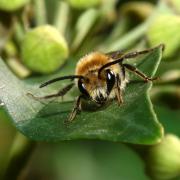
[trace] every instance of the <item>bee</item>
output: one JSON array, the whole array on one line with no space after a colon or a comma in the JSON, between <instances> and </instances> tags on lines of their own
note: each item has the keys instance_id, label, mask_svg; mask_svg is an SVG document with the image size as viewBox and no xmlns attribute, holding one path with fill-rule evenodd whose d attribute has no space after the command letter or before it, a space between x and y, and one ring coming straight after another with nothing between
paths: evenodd
<instances>
[{"instance_id":1,"label":"bee","mask_svg":"<svg viewBox=\"0 0 180 180\"><path fill-rule=\"evenodd\" d=\"M142 72L136 68L136 67L125 62L126 59L131 59L136 57L140 55L146 54L152 51L157 47L153 48L147 49L141 51L137 51L126 53L121 52L123 51L116 51L108 53L92 52L86 55L79 60L76 65L75 74L56 78L50 80L40 85L40 89L44 87L55 82L69 79L73 81L55 94L48 95L40 98L46 99L56 97L63 96L75 86L78 88L80 93L75 102L72 111L69 116L66 122L72 122L76 116L78 112L82 111L82 99L92 101L96 103L97 105L102 106L111 100L116 99L120 106L123 102L123 92L128 82L127 71L130 71L142 78L145 82L152 81L157 79L156 77L152 78L147 76ZM163 49L165 45L161 44L159 45Z\"/></svg>"}]
</instances>

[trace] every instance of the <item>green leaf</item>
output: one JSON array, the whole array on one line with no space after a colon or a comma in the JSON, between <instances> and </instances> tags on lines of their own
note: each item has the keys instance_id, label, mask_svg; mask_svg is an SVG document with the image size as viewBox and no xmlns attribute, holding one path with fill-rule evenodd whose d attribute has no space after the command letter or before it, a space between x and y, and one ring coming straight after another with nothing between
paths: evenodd
<instances>
[{"instance_id":1,"label":"green leaf","mask_svg":"<svg viewBox=\"0 0 180 180\"><path fill-rule=\"evenodd\" d=\"M94 111L89 112L87 110L78 115L72 123L67 126L64 125L64 120L66 120L73 107L73 100L72 102L74 92L67 95L64 101L56 102L47 102L43 104L26 95L28 91L39 96L54 92L54 88L52 86L42 89L38 88L39 83L46 80L42 78L38 79L33 79L24 82L17 79L8 69L1 59L0 64L0 91L1 89L0 100L4 103L4 107L3 107L11 118L15 126L25 135L35 140L49 140L47 141L78 139L86 138L91 139L100 139L114 141L120 141L141 144L150 144L157 143L161 138L163 134L163 129L157 120L150 101L148 93L152 85L151 83L145 83L141 81L130 82L126 88L124 95L124 103L119 107L116 102L111 103L108 107ZM144 72L149 76L153 76L155 74L161 58L161 48L157 48L146 56L144 56L138 66L138 68ZM58 75L72 74L74 65L69 59L69 62ZM133 80L137 79L135 75L131 75L129 79ZM60 82L60 87L65 84Z\"/></svg>"}]
</instances>

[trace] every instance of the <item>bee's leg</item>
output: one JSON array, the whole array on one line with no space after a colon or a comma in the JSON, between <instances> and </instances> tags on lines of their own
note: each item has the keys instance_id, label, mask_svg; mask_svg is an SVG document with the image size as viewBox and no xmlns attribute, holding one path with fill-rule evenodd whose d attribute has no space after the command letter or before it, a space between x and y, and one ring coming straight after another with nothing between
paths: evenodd
<instances>
[{"instance_id":1,"label":"bee's leg","mask_svg":"<svg viewBox=\"0 0 180 180\"><path fill-rule=\"evenodd\" d=\"M159 78L156 77L152 78L147 76L139 70L134 66L133 66L129 64L122 64L124 67L133 72L145 80L145 82L156 80Z\"/></svg>"},{"instance_id":2,"label":"bee's leg","mask_svg":"<svg viewBox=\"0 0 180 180\"><path fill-rule=\"evenodd\" d=\"M140 55L148 53L152 51L158 47L162 47L161 48L163 51L165 46L163 45L165 44L160 44L159 46L152 48L141 51L137 51L131 52L128 53L123 55L120 57L116 59L112 59L114 60L112 61L108 63L107 63L101 67L98 71L98 77L101 78L101 74L102 70L110 66L118 63L122 66L122 62L127 59L131 59L132 57L132 59Z\"/></svg>"},{"instance_id":3,"label":"bee's leg","mask_svg":"<svg viewBox=\"0 0 180 180\"><path fill-rule=\"evenodd\" d=\"M153 47L155 48L144 49L146 50L138 51L130 52L124 55L123 58L125 59L130 58L134 58L140 55L149 53L150 52L157 48L157 47ZM161 45L157 46L162 48L163 51L165 47L165 45L164 44L160 44Z\"/></svg>"},{"instance_id":4,"label":"bee's leg","mask_svg":"<svg viewBox=\"0 0 180 180\"><path fill-rule=\"evenodd\" d=\"M125 68L122 63L118 64L120 65L121 71L121 75L124 81L126 77L126 75ZM120 79L120 77L118 78ZM119 74L118 75L119 77ZM122 80L120 80L120 81L121 81Z\"/></svg>"},{"instance_id":5,"label":"bee's leg","mask_svg":"<svg viewBox=\"0 0 180 180\"><path fill-rule=\"evenodd\" d=\"M105 55L107 55L114 59L115 60L120 58L123 57L124 59L129 58L134 58L140 55L149 53L150 52L157 48L157 47L153 47L155 48L151 48L140 51L138 51L130 52L126 54L125 55L123 51L118 51L110 52ZM162 50L164 50L165 46L164 44L160 44L158 47L162 47Z\"/></svg>"},{"instance_id":6,"label":"bee's leg","mask_svg":"<svg viewBox=\"0 0 180 180\"><path fill-rule=\"evenodd\" d=\"M37 97L30 93L27 93L28 96L30 96L36 100L51 99L49 98L60 97L60 96L63 97L74 85L74 83L70 83L72 84L69 84L63 88L58 91L57 93L48 95L47 96Z\"/></svg>"},{"instance_id":7,"label":"bee's leg","mask_svg":"<svg viewBox=\"0 0 180 180\"><path fill-rule=\"evenodd\" d=\"M145 80L146 82L156 80L157 78L158 77L152 78L151 78L147 76L135 67L133 65L127 64L122 64L123 60L130 58L134 58L140 55L149 53L150 52L157 48L158 47L153 47L155 48L146 49L142 51L138 51L132 52L125 54L121 62L120 63L120 64L122 68L122 74L125 74L125 68L133 72ZM160 44L159 47L163 48L162 49L163 51L165 47L164 44Z\"/></svg>"},{"instance_id":8,"label":"bee's leg","mask_svg":"<svg viewBox=\"0 0 180 180\"><path fill-rule=\"evenodd\" d=\"M122 92L121 87L120 89L121 85L121 80L118 73L116 76L116 87L115 91L118 103L118 105L121 105L123 103Z\"/></svg>"},{"instance_id":9,"label":"bee's leg","mask_svg":"<svg viewBox=\"0 0 180 180\"><path fill-rule=\"evenodd\" d=\"M73 109L70 114L67 120L65 120L65 124L71 123L74 119L75 118L77 113L80 112L81 112L81 98L85 97L83 95L79 95L74 105Z\"/></svg>"}]
</instances>

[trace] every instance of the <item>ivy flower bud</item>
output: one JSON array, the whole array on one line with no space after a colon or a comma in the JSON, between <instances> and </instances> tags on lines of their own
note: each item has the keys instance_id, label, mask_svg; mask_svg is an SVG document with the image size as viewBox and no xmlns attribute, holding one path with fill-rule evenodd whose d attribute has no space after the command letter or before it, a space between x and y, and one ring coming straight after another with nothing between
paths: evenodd
<instances>
[{"instance_id":1,"label":"ivy flower bud","mask_svg":"<svg viewBox=\"0 0 180 180\"><path fill-rule=\"evenodd\" d=\"M53 27L48 25L43 25L45 26L40 26L30 31L26 34L22 43L22 60L25 65L30 69L35 72L44 74L51 73L58 69L61 65L63 65L65 61L68 56L68 48L67 43L63 36Z\"/></svg>"},{"instance_id":2,"label":"ivy flower bud","mask_svg":"<svg viewBox=\"0 0 180 180\"><path fill-rule=\"evenodd\" d=\"M160 16L156 18L149 28L147 35L149 42L151 46L154 46L161 43L164 43L166 47L165 51L163 54L164 57L169 57L174 55L180 46L179 41L180 43L180 17L176 15L160 15Z\"/></svg>"},{"instance_id":3,"label":"ivy flower bud","mask_svg":"<svg viewBox=\"0 0 180 180\"><path fill-rule=\"evenodd\" d=\"M13 11L18 9L25 5L25 4L29 2L29 0L0 0L0 9L2 10L9 11Z\"/></svg>"},{"instance_id":4,"label":"ivy flower bud","mask_svg":"<svg viewBox=\"0 0 180 180\"><path fill-rule=\"evenodd\" d=\"M177 177L179 174L180 176L180 139L174 135L170 134L169 134L165 136L165 137L160 143L156 145L151 147L149 151L148 157L149 163L149 169L151 174L155 179L164 180L168 180Z\"/></svg>"}]
</instances>

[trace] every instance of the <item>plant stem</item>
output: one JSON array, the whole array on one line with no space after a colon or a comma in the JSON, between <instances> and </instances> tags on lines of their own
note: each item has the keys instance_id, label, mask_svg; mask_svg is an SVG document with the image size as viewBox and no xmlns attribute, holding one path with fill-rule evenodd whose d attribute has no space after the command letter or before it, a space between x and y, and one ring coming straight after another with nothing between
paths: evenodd
<instances>
[{"instance_id":1,"label":"plant stem","mask_svg":"<svg viewBox=\"0 0 180 180\"><path fill-rule=\"evenodd\" d=\"M26 138L26 137L19 133L17 133L17 134L12 145L10 152L4 167L4 171L3 179L16 179L24 166L26 163L31 153L34 148L35 143L32 141Z\"/></svg>"},{"instance_id":2,"label":"plant stem","mask_svg":"<svg viewBox=\"0 0 180 180\"><path fill-rule=\"evenodd\" d=\"M64 35L65 33L66 27L67 29L68 19L69 13L70 11L69 6L67 2L61 1L63 2L59 2L59 4L56 16L55 17L54 24L57 29Z\"/></svg>"},{"instance_id":3,"label":"plant stem","mask_svg":"<svg viewBox=\"0 0 180 180\"><path fill-rule=\"evenodd\" d=\"M122 37L123 38L118 39L111 44L108 48L109 51L114 50L122 49L126 49L128 47L133 43L137 41L141 36L142 38L143 33L144 35L149 25L149 23L144 23L135 28L131 31Z\"/></svg>"},{"instance_id":4,"label":"plant stem","mask_svg":"<svg viewBox=\"0 0 180 180\"><path fill-rule=\"evenodd\" d=\"M149 17L146 21L136 27L129 32L124 35L125 36L119 38L115 41L109 45L105 45L105 46L102 45L100 50L106 52L110 51L121 50L126 49L133 45L139 39L145 35L145 34L148 29L148 28L156 17L160 14L163 7L163 3L160 2L158 6L154 11Z\"/></svg>"},{"instance_id":5,"label":"plant stem","mask_svg":"<svg viewBox=\"0 0 180 180\"><path fill-rule=\"evenodd\" d=\"M42 25L47 23L47 15L45 3L45 0L34 0L35 7L36 21L37 25Z\"/></svg>"},{"instance_id":6,"label":"plant stem","mask_svg":"<svg viewBox=\"0 0 180 180\"><path fill-rule=\"evenodd\" d=\"M75 26L76 33L73 41L71 47L71 51L74 52L79 48L81 44L92 28L96 22L99 16L99 14L97 10L95 9L89 9L85 11L79 18Z\"/></svg>"},{"instance_id":7,"label":"plant stem","mask_svg":"<svg viewBox=\"0 0 180 180\"><path fill-rule=\"evenodd\" d=\"M31 73L31 71L24 66L15 58L9 58L7 61L7 63L13 71L18 77L23 79L24 78L28 77Z\"/></svg>"},{"instance_id":8,"label":"plant stem","mask_svg":"<svg viewBox=\"0 0 180 180\"><path fill-rule=\"evenodd\" d=\"M15 38L17 42L18 45L21 44L22 41L24 37L25 31L21 23L17 21L15 23Z\"/></svg>"}]
</instances>

